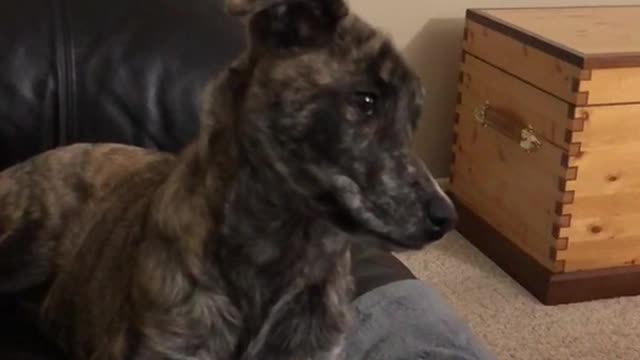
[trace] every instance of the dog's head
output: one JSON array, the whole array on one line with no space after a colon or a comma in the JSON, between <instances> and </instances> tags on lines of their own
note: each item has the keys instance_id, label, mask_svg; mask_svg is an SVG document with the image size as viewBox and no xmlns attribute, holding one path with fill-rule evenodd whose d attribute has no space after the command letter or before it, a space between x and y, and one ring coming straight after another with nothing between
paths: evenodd
<instances>
[{"instance_id":1,"label":"dog's head","mask_svg":"<svg viewBox=\"0 0 640 360\"><path fill-rule=\"evenodd\" d=\"M227 10L231 15L247 16L249 33L249 47L245 57L234 66L239 81L232 96L242 148L254 165L277 174L284 185L310 199L309 207L328 217L345 230L373 234L395 249L415 249L440 238L452 228L456 215L453 205L441 190L420 160L411 153L412 136L418 123L423 103L423 89L420 81L387 37L350 12L343 0L227 0Z\"/></svg>"}]
</instances>

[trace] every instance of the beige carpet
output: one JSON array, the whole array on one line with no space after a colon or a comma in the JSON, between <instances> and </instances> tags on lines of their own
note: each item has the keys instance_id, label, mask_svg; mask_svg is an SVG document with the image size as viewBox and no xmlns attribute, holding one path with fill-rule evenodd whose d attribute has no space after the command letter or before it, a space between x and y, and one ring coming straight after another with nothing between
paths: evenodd
<instances>
[{"instance_id":1,"label":"beige carpet","mask_svg":"<svg viewBox=\"0 0 640 360\"><path fill-rule=\"evenodd\" d=\"M421 278L429 282L439 289L455 310L468 321L473 331L483 340L498 359L539 360L640 360L640 297L609 300L552 307L545 307L540 303L459 235L455 233L422 251L398 256Z\"/></svg>"}]
</instances>

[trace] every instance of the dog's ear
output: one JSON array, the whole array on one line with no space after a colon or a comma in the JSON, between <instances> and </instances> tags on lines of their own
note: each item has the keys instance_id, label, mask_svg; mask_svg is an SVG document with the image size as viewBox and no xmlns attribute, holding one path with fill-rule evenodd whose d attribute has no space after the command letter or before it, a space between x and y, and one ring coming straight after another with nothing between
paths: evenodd
<instances>
[{"instance_id":1,"label":"dog's ear","mask_svg":"<svg viewBox=\"0 0 640 360\"><path fill-rule=\"evenodd\" d=\"M278 49L312 46L319 43L333 34L339 21L348 14L348 8L344 0L226 0L226 9L229 14L235 16L248 16L253 48L266 47Z\"/></svg>"}]
</instances>

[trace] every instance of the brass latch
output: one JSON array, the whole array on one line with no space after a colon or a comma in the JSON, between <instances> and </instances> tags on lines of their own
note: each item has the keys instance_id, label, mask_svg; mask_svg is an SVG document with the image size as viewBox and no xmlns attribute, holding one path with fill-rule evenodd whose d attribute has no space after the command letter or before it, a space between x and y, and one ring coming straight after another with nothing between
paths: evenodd
<instances>
[{"instance_id":1,"label":"brass latch","mask_svg":"<svg viewBox=\"0 0 640 360\"><path fill-rule=\"evenodd\" d=\"M529 126L521 131L521 138L520 145L525 151L529 153L536 150L542 146L541 142L536 136L533 128L529 124Z\"/></svg>"},{"instance_id":2,"label":"brass latch","mask_svg":"<svg viewBox=\"0 0 640 360\"><path fill-rule=\"evenodd\" d=\"M531 125L524 125L507 115L502 114L494 108L490 107L488 100L483 104L475 109L474 114L477 121L484 127L490 127L518 143L525 152L530 153L537 151L542 145L539 137L534 129Z\"/></svg>"}]
</instances>

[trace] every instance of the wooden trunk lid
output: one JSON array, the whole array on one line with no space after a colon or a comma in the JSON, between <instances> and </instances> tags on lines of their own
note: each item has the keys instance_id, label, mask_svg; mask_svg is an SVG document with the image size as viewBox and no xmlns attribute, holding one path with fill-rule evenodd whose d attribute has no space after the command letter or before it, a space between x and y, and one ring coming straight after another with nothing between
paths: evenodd
<instances>
[{"instance_id":1,"label":"wooden trunk lid","mask_svg":"<svg viewBox=\"0 0 640 360\"><path fill-rule=\"evenodd\" d=\"M591 105L633 103L640 102L640 20L640 6L602 6L598 7L571 7L500 9L468 9L464 46L465 51L551 94L575 105Z\"/></svg>"}]
</instances>

